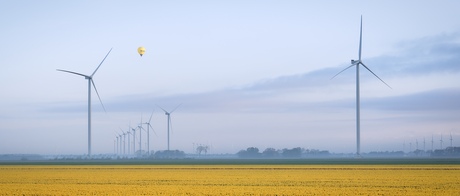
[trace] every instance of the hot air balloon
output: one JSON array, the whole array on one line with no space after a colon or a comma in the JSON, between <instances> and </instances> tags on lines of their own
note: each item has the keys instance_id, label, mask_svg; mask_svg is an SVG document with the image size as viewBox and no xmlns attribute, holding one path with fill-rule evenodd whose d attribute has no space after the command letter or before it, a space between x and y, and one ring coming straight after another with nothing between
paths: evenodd
<instances>
[{"instance_id":1,"label":"hot air balloon","mask_svg":"<svg viewBox=\"0 0 460 196\"><path fill-rule=\"evenodd\" d=\"M138 53L140 54L141 58L145 52L145 48L141 46L141 47L138 48Z\"/></svg>"}]
</instances>

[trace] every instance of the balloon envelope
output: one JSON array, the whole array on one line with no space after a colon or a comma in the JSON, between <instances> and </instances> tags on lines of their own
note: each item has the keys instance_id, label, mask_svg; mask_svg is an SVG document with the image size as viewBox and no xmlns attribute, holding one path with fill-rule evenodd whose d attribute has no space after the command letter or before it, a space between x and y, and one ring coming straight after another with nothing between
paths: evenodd
<instances>
[{"instance_id":1,"label":"balloon envelope","mask_svg":"<svg viewBox=\"0 0 460 196\"><path fill-rule=\"evenodd\" d=\"M143 47L139 47L138 49L138 53L140 54L141 57L145 52L145 48Z\"/></svg>"}]
</instances>

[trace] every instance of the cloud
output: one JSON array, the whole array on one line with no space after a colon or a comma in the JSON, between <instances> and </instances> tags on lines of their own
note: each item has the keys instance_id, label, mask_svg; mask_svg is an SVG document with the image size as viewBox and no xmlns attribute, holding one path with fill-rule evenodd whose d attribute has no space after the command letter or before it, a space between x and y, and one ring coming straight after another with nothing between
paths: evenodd
<instances>
[{"instance_id":1,"label":"cloud","mask_svg":"<svg viewBox=\"0 0 460 196\"><path fill-rule=\"evenodd\" d=\"M455 89L439 89L427 91L406 95L400 96L379 98L375 98L364 100L362 104L369 108L382 110L403 111L456 111L460 112L460 102L457 100L460 100L460 87Z\"/></svg>"},{"instance_id":2,"label":"cloud","mask_svg":"<svg viewBox=\"0 0 460 196\"><path fill-rule=\"evenodd\" d=\"M421 75L428 74L449 72L453 72L457 73L460 72L460 56L458 55L460 52L460 33L453 33L451 34L445 34L431 37L427 37L420 39L401 43L395 46L397 53L391 56L384 56L370 59L370 64L375 65L376 69L379 73L389 74L395 76Z\"/></svg>"},{"instance_id":3,"label":"cloud","mask_svg":"<svg viewBox=\"0 0 460 196\"><path fill-rule=\"evenodd\" d=\"M348 65L344 64L339 67L329 67L302 74L290 75L259 81L245 87L198 93L177 94L166 96L156 96L151 93L121 96L104 101L108 112L118 112L149 111L160 106L166 109L171 109L182 102L181 110L186 112L294 112L311 109L320 110L326 108L354 108L354 97L347 97L341 96L339 86L348 86L347 88L354 89L355 71L347 70L331 81L332 77ZM396 55L364 59L370 68L384 80L390 79L394 80L404 77L417 77L425 75L445 73L456 74L460 72L460 42L460 34L444 35L420 39L399 44L401 52ZM421 85L419 90L415 93L411 92L396 96L370 97L362 100L362 105L374 109L398 111L405 110L460 110L460 103L454 100L460 100L459 88L453 88L425 89ZM49 111L86 112L86 102L63 104L62 102L52 107L44 110ZM379 82L371 73L361 73L362 83L371 81ZM101 112L103 108L96 106L93 110ZM99 104L94 98L93 104Z\"/></svg>"}]
</instances>

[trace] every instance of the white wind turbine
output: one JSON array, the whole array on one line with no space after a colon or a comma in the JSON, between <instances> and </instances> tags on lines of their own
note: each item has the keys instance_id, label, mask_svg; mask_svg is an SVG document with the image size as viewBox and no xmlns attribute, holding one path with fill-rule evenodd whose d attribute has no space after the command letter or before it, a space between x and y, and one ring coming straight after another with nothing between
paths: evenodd
<instances>
[{"instance_id":1,"label":"white wind turbine","mask_svg":"<svg viewBox=\"0 0 460 196\"><path fill-rule=\"evenodd\" d=\"M118 156L119 153L119 138L117 134L116 136L117 141L116 145L117 147L116 148L116 152Z\"/></svg>"},{"instance_id":2,"label":"white wind turbine","mask_svg":"<svg viewBox=\"0 0 460 196\"><path fill-rule=\"evenodd\" d=\"M170 118L170 116L181 104L178 105L178 106L169 112L159 106L157 107L160 107L165 113L166 116L167 114L167 140L168 138L167 143L168 146L167 147L168 152L170 149L170 126L172 130L171 116Z\"/></svg>"},{"instance_id":3,"label":"white wind turbine","mask_svg":"<svg viewBox=\"0 0 460 196\"><path fill-rule=\"evenodd\" d=\"M122 138L123 134L119 134L120 142L120 152L119 150L120 153L118 154L123 155L123 149L122 151L123 147L123 139L122 141L123 136Z\"/></svg>"},{"instance_id":4,"label":"white wind turbine","mask_svg":"<svg viewBox=\"0 0 460 196\"><path fill-rule=\"evenodd\" d=\"M96 93L102 106L105 112L105 108L98 93L97 89L94 83L93 78L94 75L100 67L110 53L112 49L111 48L102 61L99 65L91 75L86 75L79 73L66 70L57 69L57 71L60 71L69 73L82 76L89 81L88 82L88 156L91 156L91 85L93 85Z\"/></svg>"},{"instance_id":5,"label":"white wind turbine","mask_svg":"<svg viewBox=\"0 0 460 196\"><path fill-rule=\"evenodd\" d=\"M152 111L152 113L149 120L150 121L143 123L147 125L147 154L150 154L150 142L149 129L152 128L152 131L156 134L151 124L152 116L153 118L153 112L155 111Z\"/></svg>"},{"instance_id":6,"label":"white wind turbine","mask_svg":"<svg viewBox=\"0 0 460 196\"><path fill-rule=\"evenodd\" d=\"M130 127L128 127L128 132L127 130L128 138L128 155L129 155L131 151L130 150L130 138L131 132L130 131Z\"/></svg>"},{"instance_id":7,"label":"white wind turbine","mask_svg":"<svg viewBox=\"0 0 460 196\"><path fill-rule=\"evenodd\" d=\"M118 127L123 134L122 133L123 137L123 154L129 154L129 128L127 132L123 131L124 130L120 127ZM126 153L126 135L128 135L128 153Z\"/></svg>"},{"instance_id":8,"label":"white wind turbine","mask_svg":"<svg viewBox=\"0 0 460 196\"><path fill-rule=\"evenodd\" d=\"M426 143L425 138L424 136L423 147L424 145L424 154L426 151L426 147L425 149L426 145L425 147Z\"/></svg>"},{"instance_id":9,"label":"white wind turbine","mask_svg":"<svg viewBox=\"0 0 460 196\"><path fill-rule=\"evenodd\" d=\"M120 127L120 131L121 130L123 134L122 133L123 137L123 154L126 155L126 137L127 133L125 133Z\"/></svg>"},{"instance_id":10,"label":"white wind turbine","mask_svg":"<svg viewBox=\"0 0 460 196\"><path fill-rule=\"evenodd\" d=\"M142 154L142 129L145 129L143 128L142 117L142 113L141 115L141 121L137 128L139 128L139 133L140 137L139 142L139 153Z\"/></svg>"},{"instance_id":11,"label":"white wind turbine","mask_svg":"<svg viewBox=\"0 0 460 196\"><path fill-rule=\"evenodd\" d=\"M433 153L434 149L434 138L432 134L431 147L432 147L431 150Z\"/></svg>"},{"instance_id":12,"label":"white wind turbine","mask_svg":"<svg viewBox=\"0 0 460 196\"><path fill-rule=\"evenodd\" d=\"M441 135L440 143L441 149L443 149L443 145L442 147L443 143L442 134Z\"/></svg>"},{"instance_id":13,"label":"white wind turbine","mask_svg":"<svg viewBox=\"0 0 460 196\"><path fill-rule=\"evenodd\" d=\"M114 140L114 154L116 154L117 153L116 148L116 140Z\"/></svg>"},{"instance_id":14,"label":"white wind turbine","mask_svg":"<svg viewBox=\"0 0 460 196\"><path fill-rule=\"evenodd\" d=\"M134 155L136 153L135 148L136 144L135 146L136 139L135 141L136 137L134 136L136 136L135 132L136 134L136 129L131 127L130 125L130 128L133 132L133 149Z\"/></svg>"},{"instance_id":15,"label":"white wind turbine","mask_svg":"<svg viewBox=\"0 0 460 196\"><path fill-rule=\"evenodd\" d=\"M360 98L359 77L359 68L361 64L364 68L365 68L381 81L390 88L392 88L373 72L363 63L361 58L362 44L362 15L361 17L360 35L359 52L359 59L357 60L351 60L351 65L346 68L338 73L330 79L336 78L335 77L344 71L354 66L356 66L356 134L357 150L356 154L359 158L360 154Z\"/></svg>"}]
</instances>

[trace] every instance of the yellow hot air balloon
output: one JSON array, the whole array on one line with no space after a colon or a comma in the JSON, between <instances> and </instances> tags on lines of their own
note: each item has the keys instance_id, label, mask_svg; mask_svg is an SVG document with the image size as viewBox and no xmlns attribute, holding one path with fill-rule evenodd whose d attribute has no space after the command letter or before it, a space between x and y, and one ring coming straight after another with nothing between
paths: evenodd
<instances>
[{"instance_id":1,"label":"yellow hot air balloon","mask_svg":"<svg viewBox=\"0 0 460 196\"><path fill-rule=\"evenodd\" d=\"M141 55L139 56L143 56L143 55L145 52L145 48L141 46L141 47L138 48L138 53Z\"/></svg>"}]
</instances>

